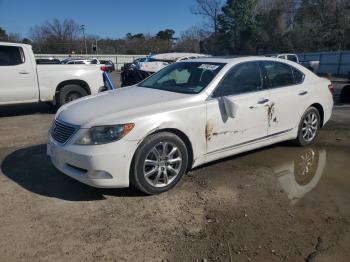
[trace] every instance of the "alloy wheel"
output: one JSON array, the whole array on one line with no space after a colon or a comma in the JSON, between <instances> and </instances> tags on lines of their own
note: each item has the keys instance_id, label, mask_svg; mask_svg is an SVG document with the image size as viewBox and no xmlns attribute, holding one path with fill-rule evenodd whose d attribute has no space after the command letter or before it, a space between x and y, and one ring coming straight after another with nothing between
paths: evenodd
<instances>
[{"instance_id":1,"label":"alloy wheel","mask_svg":"<svg viewBox=\"0 0 350 262\"><path fill-rule=\"evenodd\" d=\"M144 162L143 169L143 173L147 183L154 187L165 187L172 183L180 173L182 165L182 156L180 151L178 147L174 144L170 142L161 142L156 145L148 152Z\"/></svg>"},{"instance_id":2,"label":"alloy wheel","mask_svg":"<svg viewBox=\"0 0 350 262\"><path fill-rule=\"evenodd\" d=\"M308 142L312 141L315 137L319 126L318 117L315 112L309 112L305 117L302 126L302 135L305 141Z\"/></svg>"}]
</instances>

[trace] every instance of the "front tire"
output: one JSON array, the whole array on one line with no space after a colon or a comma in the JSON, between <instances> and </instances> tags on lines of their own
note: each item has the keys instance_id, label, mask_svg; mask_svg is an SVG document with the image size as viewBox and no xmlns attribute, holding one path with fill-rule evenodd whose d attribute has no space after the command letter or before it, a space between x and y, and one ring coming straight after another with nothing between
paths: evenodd
<instances>
[{"instance_id":1,"label":"front tire","mask_svg":"<svg viewBox=\"0 0 350 262\"><path fill-rule=\"evenodd\" d=\"M321 123L321 118L318 110L314 107L309 107L306 111L301 119L299 126L297 139L294 141L297 145L302 146L306 146L314 143L314 142L317 137Z\"/></svg>"},{"instance_id":2,"label":"front tire","mask_svg":"<svg viewBox=\"0 0 350 262\"><path fill-rule=\"evenodd\" d=\"M144 140L136 151L131 169L130 179L132 184L137 188L147 194L157 194L165 192L173 188L180 180L186 171L188 163L188 152L185 144L179 137L172 133L166 132L152 134Z\"/></svg>"}]
</instances>

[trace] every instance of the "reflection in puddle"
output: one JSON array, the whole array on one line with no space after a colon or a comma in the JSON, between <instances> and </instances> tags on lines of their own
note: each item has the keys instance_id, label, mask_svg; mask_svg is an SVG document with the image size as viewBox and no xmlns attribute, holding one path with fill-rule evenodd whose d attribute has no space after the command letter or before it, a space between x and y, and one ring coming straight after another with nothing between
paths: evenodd
<instances>
[{"instance_id":1,"label":"reflection in puddle","mask_svg":"<svg viewBox=\"0 0 350 262\"><path fill-rule=\"evenodd\" d=\"M317 186L321 177L324 173L327 162L327 150L324 148L309 147L305 148L289 147L277 147L242 157L242 160L244 160L262 165L271 168L276 175L282 188L286 192L293 205L307 193Z\"/></svg>"}]
</instances>

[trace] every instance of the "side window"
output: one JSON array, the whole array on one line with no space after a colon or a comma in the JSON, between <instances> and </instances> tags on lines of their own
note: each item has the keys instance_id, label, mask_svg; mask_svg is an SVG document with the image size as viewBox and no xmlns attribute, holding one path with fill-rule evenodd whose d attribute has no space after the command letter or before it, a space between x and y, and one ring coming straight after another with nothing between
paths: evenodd
<instances>
[{"instance_id":1,"label":"side window","mask_svg":"<svg viewBox=\"0 0 350 262\"><path fill-rule=\"evenodd\" d=\"M270 88L274 88L292 85L294 85L294 79L292 69L289 65L283 63L275 62L265 62L267 61L263 62L262 61L263 67L266 73L267 81L266 86Z\"/></svg>"},{"instance_id":2,"label":"side window","mask_svg":"<svg viewBox=\"0 0 350 262\"><path fill-rule=\"evenodd\" d=\"M295 84L300 84L304 81L305 75L301 72L295 68L293 66L292 69L294 78Z\"/></svg>"},{"instance_id":3,"label":"side window","mask_svg":"<svg viewBox=\"0 0 350 262\"><path fill-rule=\"evenodd\" d=\"M21 64L25 62L25 58L24 55L23 50L21 47L11 46L0 46L0 66L12 66Z\"/></svg>"},{"instance_id":4,"label":"side window","mask_svg":"<svg viewBox=\"0 0 350 262\"><path fill-rule=\"evenodd\" d=\"M246 93L251 92L260 91L263 87L261 79L260 69L257 62L246 62L235 66L225 75L223 79L214 92L213 97L217 97L233 95Z\"/></svg>"}]
</instances>

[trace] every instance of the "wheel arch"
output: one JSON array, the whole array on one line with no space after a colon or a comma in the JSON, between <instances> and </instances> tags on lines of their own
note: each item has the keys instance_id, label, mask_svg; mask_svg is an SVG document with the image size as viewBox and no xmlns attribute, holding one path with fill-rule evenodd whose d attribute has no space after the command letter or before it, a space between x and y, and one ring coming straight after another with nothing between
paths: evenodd
<instances>
[{"instance_id":1,"label":"wheel arch","mask_svg":"<svg viewBox=\"0 0 350 262\"><path fill-rule=\"evenodd\" d=\"M176 128L159 128L161 129L157 129L149 133L141 140L140 139L139 145L143 142L145 138L158 133L162 133L164 132L171 133L179 137L185 144L188 154L188 165L187 170L190 170L192 167L194 159L194 155L193 148L192 144L188 136L182 131ZM137 149L136 150L133 157L133 159L134 159Z\"/></svg>"},{"instance_id":2,"label":"wheel arch","mask_svg":"<svg viewBox=\"0 0 350 262\"><path fill-rule=\"evenodd\" d=\"M321 125L320 127L322 128L324 124L324 109L322 105L318 103L313 103L315 104L310 105L310 107L313 107L317 109L320 115L321 121Z\"/></svg>"},{"instance_id":3,"label":"wheel arch","mask_svg":"<svg viewBox=\"0 0 350 262\"><path fill-rule=\"evenodd\" d=\"M61 90L64 86L72 84L81 86L88 94L89 95L91 95L91 90L88 84L88 83L83 80L77 79L73 79L69 80L66 80L58 84L58 86L56 88L56 94L55 92L56 96Z\"/></svg>"}]
</instances>

